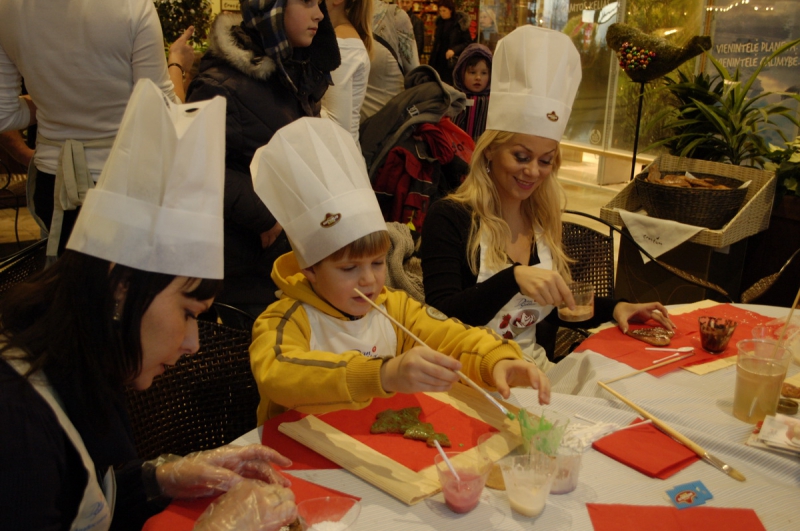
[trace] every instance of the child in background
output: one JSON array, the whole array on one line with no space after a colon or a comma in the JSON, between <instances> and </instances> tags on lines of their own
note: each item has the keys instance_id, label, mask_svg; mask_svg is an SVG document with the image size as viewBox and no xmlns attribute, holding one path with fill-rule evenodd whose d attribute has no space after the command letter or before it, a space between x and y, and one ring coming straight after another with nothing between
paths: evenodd
<instances>
[{"instance_id":1,"label":"child in background","mask_svg":"<svg viewBox=\"0 0 800 531\"><path fill-rule=\"evenodd\" d=\"M322 117L331 119L350 132L357 143L359 136L360 114L365 97L370 70L370 59L372 55L373 38L371 26L372 22L373 0L325 0L329 15L335 31L341 57L341 65L331 73L333 84L327 91L322 99Z\"/></svg>"},{"instance_id":2,"label":"child in background","mask_svg":"<svg viewBox=\"0 0 800 531\"><path fill-rule=\"evenodd\" d=\"M467 95L467 107L454 119L454 123L467 133L476 141L485 130L490 92L492 53L489 48L481 44L473 43L468 46L460 56L453 71L454 87L463 92Z\"/></svg>"},{"instance_id":3,"label":"child in background","mask_svg":"<svg viewBox=\"0 0 800 531\"><path fill-rule=\"evenodd\" d=\"M365 164L351 135L326 119L303 118L278 131L269 144L258 150L251 166L255 189L283 226L294 250L276 260L272 275L283 295L256 320L250 349L251 363L261 397L258 413L259 424L289 408L310 414L367 407L375 397L391 397L394 393L445 392L459 379L454 371L461 370L477 383L508 398L511 386L538 387L540 403L549 403L549 382L534 364L523 360L518 346L483 328L470 327L412 299L404 292L385 289L386 253L390 244L387 229L367 176ZM421 346L355 293L356 287L430 346Z\"/></svg>"}]
</instances>

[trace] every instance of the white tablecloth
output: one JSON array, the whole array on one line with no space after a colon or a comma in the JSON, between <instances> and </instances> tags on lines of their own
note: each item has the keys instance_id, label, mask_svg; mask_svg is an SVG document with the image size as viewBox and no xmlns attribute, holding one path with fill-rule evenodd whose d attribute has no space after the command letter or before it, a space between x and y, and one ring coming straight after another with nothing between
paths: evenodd
<instances>
[{"instance_id":1,"label":"white tablecloth","mask_svg":"<svg viewBox=\"0 0 800 531\"><path fill-rule=\"evenodd\" d=\"M525 530L593 530L585 503L613 503L637 505L670 505L665 492L678 484L701 480L714 496L705 506L753 508L769 531L800 530L800 460L745 446L744 442L753 427L736 419L731 414L735 366L702 376L681 370L657 378L645 373L612 384L616 390L747 476L745 483L734 480L705 462L697 462L666 480L652 479L592 449L584 453L578 488L570 494L549 496L545 511L536 519L525 518L511 512L505 493L486 489L479 507L465 515L456 515L445 507L441 493L410 507L344 470L296 471L292 473L307 480L361 497L363 510L352 531L391 531L428 530L444 531ZM549 373L553 385L551 409L567 415L579 414L593 420L626 424L638 416L633 411L603 390L595 383L630 372L630 367L593 352L572 354ZM520 406L537 406L536 395L531 389L514 389L510 402ZM751 305L742 307L770 316L786 315L787 309ZM260 430L255 430L238 439L237 443L260 443ZM788 374L795 374L800 368L792 364Z\"/></svg>"}]
</instances>

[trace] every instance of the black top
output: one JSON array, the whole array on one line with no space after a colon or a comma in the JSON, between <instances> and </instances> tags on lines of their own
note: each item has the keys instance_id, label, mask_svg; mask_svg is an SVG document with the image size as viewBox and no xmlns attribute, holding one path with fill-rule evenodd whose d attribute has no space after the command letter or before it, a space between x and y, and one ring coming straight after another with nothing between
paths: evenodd
<instances>
[{"instance_id":1,"label":"black top","mask_svg":"<svg viewBox=\"0 0 800 531\"><path fill-rule=\"evenodd\" d=\"M68 530L76 515L88 478L80 456L59 423L53 411L37 391L6 362L0 360L0 468L0 512L3 531ZM140 530L148 518L164 509L164 500L154 503L147 503L140 459L136 459L124 409L120 411L117 418L106 419L109 428L98 435L89 435L89 417L74 410L74 391L67 384L58 386L57 392L68 415L83 439L96 467L96 474L102 477L109 466L114 466L117 486L116 504L111 530Z\"/></svg>"},{"instance_id":2,"label":"black top","mask_svg":"<svg viewBox=\"0 0 800 531\"><path fill-rule=\"evenodd\" d=\"M427 303L449 316L454 317L469 325L478 326L486 325L519 290L514 275L514 266L506 268L481 283L477 283L477 277L470 269L467 256L469 231L471 222L471 214L467 207L459 203L445 199L431 204L425 222L425 229L419 252L422 263L424 289ZM545 320L559 326L590 328L611 320L616 301L605 298L595 298L595 315L592 319L578 323L561 321L556 312L551 312ZM534 246L529 265L535 265L540 262Z\"/></svg>"}]
</instances>

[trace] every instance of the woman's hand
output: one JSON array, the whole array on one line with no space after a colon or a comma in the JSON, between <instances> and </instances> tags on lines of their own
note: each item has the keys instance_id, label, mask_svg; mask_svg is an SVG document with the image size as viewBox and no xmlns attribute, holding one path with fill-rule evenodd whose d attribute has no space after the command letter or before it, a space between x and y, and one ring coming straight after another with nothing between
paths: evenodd
<instances>
[{"instance_id":1,"label":"woman's hand","mask_svg":"<svg viewBox=\"0 0 800 531\"><path fill-rule=\"evenodd\" d=\"M514 266L514 273L515 279L522 294L533 299L539 305L552 305L556 306L564 300L571 309L575 309L574 299L565 281L558 272L531 266Z\"/></svg>"},{"instance_id":2,"label":"woman's hand","mask_svg":"<svg viewBox=\"0 0 800 531\"><path fill-rule=\"evenodd\" d=\"M243 447L224 446L211 450L189 454L185 457L170 456L165 459L160 457L156 463L156 478L164 495L174 498L192 498L212 495L227 491L247 478L287 487L291 483L275 471L269 463L274 463L282 467L291 466L292 461L273 450L263 445L251 445Z\"/></svg>"},{"instance_id":3,"label":"woman's hand","mask_svg":"<svg viewBox=\"0 0 800 531\"><path fill-rule=\"evenodd\" d=\"M176 63L180 65L184 73L190 73L195 59L194 49L188 43L195 30L194 26L189 26L181 36L169 46L168 64Z\"/></svg>"},{"instance_id":4,"label":"woman's hand","mask_svg":"<svg viewBox=\"0 0 800 531\"><path fill-rule=\"evenodd\" d=\"M425 347L417 346L400 355L384 362L381 368L381 382L384 390L388 392L413 393L418 392L447 392L460 377L453 371L460 371L462 366L459 361L449 356Z\"/></svg>"},{"instance_id":5,"label":"woman's hand","mask_svg":"<svg viewBox=\"0 0 800 531\"><path fill-rule=\"evenodd\" d=\"M506 359L496 363L493 369L493 375L495 382L495 387L504 399L508 399L510 395L510 387L525 387L529 386L538 390L538 397L540 405L549 404L550 400L550 384L549 380L543 372L533 363L523 360L516 360Z\"/></svg>"},{"instance_id":6,"label":"woman's hand","mask_svg":"<svg viewBox=\"0 0 800 531\"><path fill-rule=\"evenodd\" d=\"M194 527L194 531L238 531L243 530L276 531L293 522L297 517L294 494L289 489L255 480L244 480L231 488L228 492L216 500L201 514Z\"/></svg>"},{"instance_id":7,"label":"woman's hand","mask_svg":"<svg viewBox=\"0 0 800 531\"><path fill-rule=\"evenodd\" d=\"M452 58L455 54L454 50L448 49L445 54L445 58L448 59Z\"/></svg>"},{"instance_id":8,"label":"woman's hand","mask_svg":"<svg viewBox=\"0 0 800 531\"><path fill-rule=\"evenodd\" d=\"M650 319L654 319L668 330L676 330L675 324L670 320L667 309L660 303L656 302L635 304L624 302L619 302L615 307L613 313L613 317L624 334L628 331L628 324L631 322L643 323Z\"/></svg>"}]
</instances>

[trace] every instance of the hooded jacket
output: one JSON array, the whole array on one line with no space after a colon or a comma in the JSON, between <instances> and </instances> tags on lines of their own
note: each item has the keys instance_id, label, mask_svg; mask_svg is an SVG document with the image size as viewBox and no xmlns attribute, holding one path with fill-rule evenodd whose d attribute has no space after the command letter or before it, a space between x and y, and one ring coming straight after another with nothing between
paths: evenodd
<instances>
[{"instance_id":1,"label":"hooded jacket","mask_svg":"<svg viewBox=\"0 0 800 531\"><path fill-rule=\"evenodd\" d=\"M468 106L452 121L459 127L473 138L476 142L485 129L491 85L491 71L493 54L489 48L482 44L472 43L460 55L453 71L454 87L460 91L464 92L469 100L472 100L472 104ZM463 82L468 59L479 57L485 60L489 68L490 78L484 90L479 93L473 93L465 87Z\"/></svg>"},{"instance_id":2,"label":"hooded jacket","mask_svg":"<svg viewBox=\"0 0 800 531\"><path fill-rule=\"evenodd\" d=\"M453 85L453 68L455 61L449 63L446 54L447 50L453 50L456 59L473 40L469 31L470 21L469 16L459 11L454 11L449 19L444 19L438 16L435 21L436 26L429 63L439 74L443 82Z\"/></svg>"},{"instance_id":3,"label":"hooded jacket","mask_svg":"<svg viewBox=\"0 0 800 531\"><path fill-rule=\"evenodd\" d=\"M330 82L330 72L340 65L340 58L335 34L322 2L325 18L320 22L317 34L309 47L294 49L290 59L286 60L266 52L259 32L242 24L242 15L222 13L214 20L209 36L209 50L201 60L199 75L190 83L186 101L207 100L219 95L227 99L226 136L226 167L224 201L225 235L225 288L219 300L233 304L266 304L274 299L269 276L274 258L289 250L284 238L279 241L280 249L262 249L260 235L273 227L277 221L254 192L249 167L255 150L267 143L278 129L303 116L319 116L321 106L320 101Z\"/></svg>"},{"instance_id":4,"label":"hooded jacket","mask_svg":"<svg viewBox=\"0 0 800 531\"><path fill-rule=\"evenodd\" d=\"M391 397L381 385L380 372L383 361L380 357L367 357L358 351L330 352L309 349L315 330L311 327L308 312L319 311L334 324L351 322L348 317L316 295L307 279L301 272L293 253L286 253L275 262L272 278L282 291L281 299L269 307L255 322L250 350L251 364L261 398L258 410L258 425L287 409L314 414L344 409L361 409L368 406L375 397ZM506 359L522 359L521 352L516 344L500 337L488 329L470 327L414 300L402 291L395 291L384 287L375 302L434 349L460 360L464 374L488 389L493 390L492 372L497 362ZM392 324L397 341L396 353L382 353L388 357L399 356L416 345L415 340Z\"/></svg>"}]
</instances>

